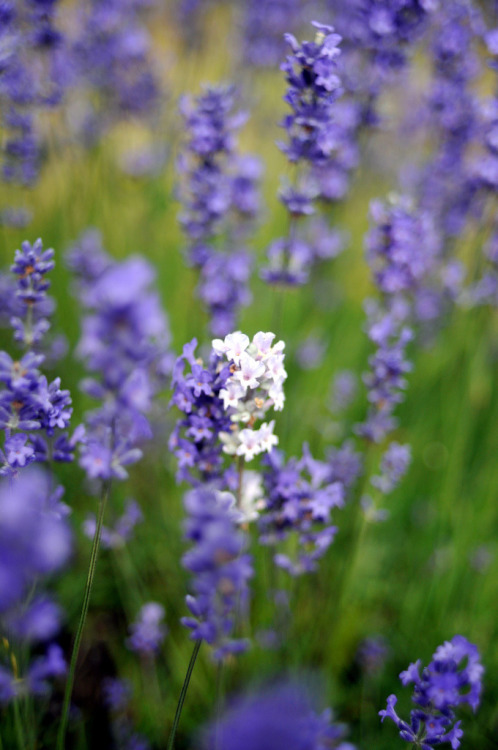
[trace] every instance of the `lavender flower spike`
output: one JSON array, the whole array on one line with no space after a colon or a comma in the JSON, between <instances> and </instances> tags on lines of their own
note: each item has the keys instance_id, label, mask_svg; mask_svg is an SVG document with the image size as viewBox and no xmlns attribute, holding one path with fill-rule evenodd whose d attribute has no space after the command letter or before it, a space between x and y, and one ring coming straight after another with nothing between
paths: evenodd
<instances>
[{"instance_id":1,"label":"lavender flower spike","mask_svg":"<svg viewBox=\"0 0 498 750\"><path fill-rule=\"evenodd\" d=\"M228 653L239 653L248 647L247 641L233 638L237 612L245 608L248 600L248 581L253 575L251 560L245 552L245 536L238 528L239 514L234 508L235 500L232 495L210 489L196 488L185 496L185 505L188 515L186 526L186 536L194 545L183 557L183 566L194 575L193 585L195 596L187 596L186 602L193 616L182 618L182 624L191 629L193 640L204 640L213 647L213 659L220 662Z\"/></svg>"},{"instance_id":2,"label":"lavender flower spike","mask_svg":"<svg viewBox=\"0 0 498 750\"><path fill-rule=\"evenodd\" d=\"M478 708L482 686L481 678L484 670L480 662L480 657L477 647L460 635L456 635L453 639L438 647L429 666L420 670L421 664L419 660L399 675L403 685L414 684L412 700L418 707L412 710L409 723L400 718L395 711L397 700L396 695L390 695L387 700L387 708L378 712L382 719L389 718L396 724L401 738L410 743L414 743L423 750L428 750L440 744L450 743L453 750L460 747L463 731L460 727L461 722L456 720L455 710L462 704L468 703L474 711Z\"/></svg>"},{"instance_id":3,"label":"lavender flower spike","mask_svg":"<svg viewBox=\"0 0 498 750\"><path fill-rule=\"evenodd\" d=\"M328 710L318 713L314 708L307 690L297 683L284 683L246 697L236 702L222 719L219 725L207 733L205 749L212 750L279 750L320 750L325 747L331 750L355 750L354 745L343 741L346 727L333 721L332 711Z\"/></svg>"}]
</instances>

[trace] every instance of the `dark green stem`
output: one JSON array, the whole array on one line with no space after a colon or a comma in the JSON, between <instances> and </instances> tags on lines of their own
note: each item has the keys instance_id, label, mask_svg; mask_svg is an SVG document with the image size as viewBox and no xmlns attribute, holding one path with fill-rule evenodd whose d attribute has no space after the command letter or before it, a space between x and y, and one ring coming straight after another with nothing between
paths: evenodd
<instances>
[{"instance_id":1,"label":"dark green stem","mask_svg":"<svg viewBox=\"0 0 498 750\"><path fill-rule=\"evenodd\" d=\"M70 703L73 687L76 667L81 641L89 606L93 584L100 542L105 510L110 491L111 481L107 480L103 484L97 519L96 529L93 541L89 567L85 589L82 609L73 647L68 676L66 684L60 724L57 739L56 750L64 750Z\"/></svg>"},{"instance_id":2,"label":"dark green stem","mask_svg":"<svg viewBox=\"0 0 498 750\"><path fill-rule=\"evenodd\" d=\"M202 639L198 639L195 643L194 649L191 656L177 706L173 723L167 746L167 750L172 750L176 733L180 719L183 706L188 689L191 677L202 641Z\"/></svg>"},{"instance_id":3,"label":"dark green stem","mask_svg":"<svg viewBox=\"0 0 498 750\"><path fill-rule=\"evenodd\" d=\"M14 720L16 737L19 748L19 750L26 750L27 746L25 738L20 714L19 703L19 699L16 697L13 702Z\"/></svg>"}]
</instances>

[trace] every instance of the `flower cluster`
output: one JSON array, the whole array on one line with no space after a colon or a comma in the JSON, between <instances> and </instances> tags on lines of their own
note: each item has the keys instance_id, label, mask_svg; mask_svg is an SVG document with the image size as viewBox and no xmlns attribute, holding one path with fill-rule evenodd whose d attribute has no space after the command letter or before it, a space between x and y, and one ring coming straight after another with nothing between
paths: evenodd
<instances>
[{"instance_id":1,"label":"flower cluster","mask_svg":"<svg viewBox=\"0 0 498 750\"><path fill-rule=\"evenodd\" d=\"M411 459L411 450L409 445L401 445L396 442L390 443L381 460L381 474L377 476L372 477L371 483L380 490L383 494L387 494L393 490L399 483L401 479L405 474L409 466Z\"/></svg>"},{"instance_id":2,"label":"flower cluster","mask_svg":"<svg viewBox=\"0 0 498 750\"><path fill-rule=\"evenodd\" d=\"M189 138L178 160L178 169L181 178L180 195L184 210L180 217L180 222L189 242L189 261L200 270L199 295L209 310L211 331L216 335L225 335L235 327L238 308L251 302L248 284L252 262L244 246L245 236L259 208L258 183L261 171L259 161L251 156L239 156L236 152L236 131L246 119L245 113L232 114L235 92L233 87L209 87L194 100L184 97L181 103L181 110ZM219 249L216 238L223 237L224 249Z\"/></svg>"},{"instance_id":3,"label":"flower cluster","mask_svg":"<svg viewBox=\"0 0 498 750\"><path fill-rule=\"evenodd\" d=\"M436 147L430 159L421 172L417 189L420 205L430 212L443 237L447 236L446 243L460 233L472 207L477 182L470 173L468 161L468 150L479 131L479 106L477 97L472 87L480 68L476 46L480 40L480 26L479 11L468 3L460 1L449 4L442 4L435 17L431 47L434 75L432 87L426 104L427 114L421 120L427 128L428 117L431 134L436 134Z\"/></svg>"},{"instance_id":4,"label":"flower cluster","mask_svg":"<svg viewBox=\"0 0 498 750\"><path fill-rule=\"evenodd\" d=\"M13 646L14 651L22 644L29 646L34 643L46 643L56 635L60 626L60 608L52 602L39 594L28 604L26 598L30 589L44 578L61 569L68 559L72 547L70 530L65 514L61 511L58 492L53 493L48 476L37 469L32 468L25 472L13 483L9 480L2 480L0 488L0 626L7 651ZM10 668L4 663L0 652L0 703L6 703L15 696L23 694L42 694L46 691L48 678L65 673L66 666L60 648L53 644L46 648L46 653L33 661L24 675L18 674L16 660L11 660Z\"/></svg>"},{"instance_id":5,"label":"flower cluster","mask_svg":"<svg viewBox=\"0 0 498 750\"><path fill-rule=\"evenodd\" d=\"M421 36L427 28L430 17L438 8L438 0L398 0L394 3L390 0L352 0L346 4L333 0L332 4L337 6L337 24L341 31L355 49L359 49L364 54L369 65L374 65L378 74L385 75L405 65L409 49Z\"/></svg>"},{"instance_id":6,"label":"flower cluster","mask_svg":"<svg viewBox=\"0 0 498 750\"><path fill-rule=\"evenodd\" d=\"M333 715L329 709L319 713L314 708L308 691L300 684L291 682L276 685L241 699L232 706L217 726L207 733L205 746L206 750L274 750L279 747L288 750L320 750L325 747L334 750L356 750L353 745L343 740L346 730L345 726L333 722Z\"/></svg>"},{"instance_id":7,"label":"flower cluster","mask_svg":"<svg viewBox=\"0 0 498 750\"><path fill-rule=\"evenodd\" d=\"M226 357L230 364L230 375L220 393L225 408L230 415L231 424L229 431L220 433L224 452L230 455L243 456L247 462L260 453L270 451L278 442L278 438L273 433L274 421L262 423L258 429L254 429L254 424L263 418L271 407L278 411L283 410L284 400L283 384L287 376L284 366L284 341L272 344L276 334L259 332L250 341L248 336L238 331L226 336L224 340L216 339L212 342L213 349L218 355Z\"/></svg>"},{"instance_id":8,"label":"flower cluster","mask_svg":"<svg viewBox=\"0 0 498 750\"><path fill-rule=\"evenodd\" d=\"M69 263L79 282L79 298L89 313L83 318L83 331L77 350L90 372L97 376L83 380L82 387L86 393L102 402L102 406L88 415L87 439L81 453L80 463L90 477L104 479L128 477L125 466L136 462L142 455L138 444L152 435L146 415L152 410L154 396L163 385L171 371L172 361L168 323L157 293L153 290L154 270L142 257L132 257L120 263L115 261L103 250L98 232L88 231L69 252Z\"/></svg>"},{"instance_id":9,"label":"flower cluster","mask_svg":"<svg viewBox=\"0 0 498 750\"><path fill-rule=\"evenodd\" d=\"M59 103L65 81L63 45L63 37L57 25L58 0L40 3L32 1L20 4L11 0L5 0L0 7L0 99L1 125L6 135L2 145L2 175L5 180L26 185L32 184L37 179L41 155L40 136L36 121L39 110L52 107Z\"/></svg>"},{"instance_id":10,"label":"flower cluster","mask_svg":"<svg viewBox=\"0 0 498 750\"><path fill-rule=\"evenodd\" d=\"M134 532L135 526L143 520L143 515L140 507L135 500L128 500L125 506L123 514L116 520L112 528L105 525L102 526L101 535L101 546L108 549L115 549L123 547L132 537ZM83 526L83 531L88 538L93 539L96 531L96 518L94 514L89 514L85 520Z\"/></svg>"},{"instance_id":11,"label":"flower cluster","mask_svg":"<svg viewBox=\"0 0 498 750\"><path fill-rule=\"evenodd\" d=\"M126 643L130 649L144 656L154 655L159 649L166 635L167 630L163 622L165 612L163 606L156 602L147 602L141 609L136 620L130 627L131 634Z\"/></svg>"},{"instance_id":12,"label":"flower cluster","mask_svg":"<svg viewBox=\"0 0 498 750\"><path fill-rule=\"evenodd\" d=\"M304 446L302 458L285 461L282 453L274 450L264 459L265 469L263 477L266 497L266 506L259 520L260 536L262 543L276 545L283 542L292 532L297 535L297 550L293 556L280 552L275 555L275 563L295 576L316 570L318 560L323 556L334 539L338 527L331 524L331 513L333 509L345 505L346 485L342 476L336 474L334 463L318 461L312 457L307 446Z\"/></svg>"},{"instance_id":13,"label":"flower cluster","mask_svg":"<svg viewBox=\"0 0 498 750\"><path fill-rule=\"evenodd\" d=\"M10 305L13 315L10 322L14 332L14 337L27 351L18 361L5 352L0 352L0 381L3 385L0 395L0 428L5 431L5 443L0 455L1 464L0 475L13 475L31 462L53 460L66 462L73 460L75 444L84 437L82 428L78 428L71 439L64 430L68 427L72 412L70 392L60 388L61 381L58 377L49 383L39 368L45 358L43 354L36 352L50 326L48 317L53 309L53 301L45 294L50 285L46 275L54 266L52 249L44 251L40 238L32 245L28 242L23 242L20 250L16 251L14 265L10 268L17 278L17 285L11 291L14 295Z\"/></svg>"},{"instance_id":14,"label":"flower cluster","mask_svg":"<svg viewBox=\"0 0 498 750\"><path fill-rule=\"evenodd\" d=\"M172 401L186 416L177 423L170 439L170 448L175 452L179 466L178 478L196 485L199 481L193 471L198 472L201 482L215 482L219 488L236 490L238 481L234 467L224 468L223 453L243 457L247 462L261 452L270 450L279 440L273 433L274 421L264 422L256 429L254 424L264 417L270 408L282 410L284 402L283 383L287 375L284 366L284 342L273 343L276 334L259 332L251 339L241 332L235 332L222 339L215 339L207 366L193 355L197 344L195 339L185 347L175 367L173 378L174 391ZM184 373L186 363L190 364L190 373Z\"/></svg>"},{"instance_id":15,"label":"flower cluster","mask_svg":"<svg viewBox=\"0 0 498 750\"><path fill-rule=\"evenodd\" d=\"M463 732L460 721L455 721L455 709L464 704L469 704L475 712L479 704L482 685L481 681L483 669L477 647L462 636L458 635L437 649L430 664L420 672L421 662L417 661L400 674L400 679L403 685L414 684L412 700L419 707L411 711L410 724L399 718L394 708L398 699L393 693L387 700L387 708L379 712L382 719L389 718L394 722L400 731L400 737L406 741L415 744L423 750L427 750L439 744L450 743L453 750L459 747Z\"/></svg>"},{"instance_id":16,"label":"flower cluster","mask_svg":"<svg viewBox=\"0 0 498 750\"><path fill-rule=\"evenodd\" d=\"M373 201L370 207L372 226L366 238L366 248L367 260L372 272L376 286L387 297L406 295L411 294L415 296L432 270L439 250L438 238L429 215L421 211L415 211L410 201L403 197L393 197L389 202Z\"/></svg>"},{"instance_id":17,"label":"flower cluster","mask_svg":"<svg viewBox=\"0 0 498 750\"><path fill-rule=\"evenodd\" d=\"M301 0L252 0L242 6L240 19L242 51L244 63L256 67L272 67L278 65L284 52L283 33L292 30L298 31L303 14L303 5Z\"/></svg>"},{"instance_id":18,"label":"flower cluster","mask_svg":"<svg viewBox=\"0 0 498 750\"><path fill-rule=\"evenodd\" d=\"M320 253L311 239L303 231L297 232L297 222L315 213L315 202L321 198L328 198L327 185L335 179L331 174L329 179L324 173L329 169L335 170L336 155L341 139L338 130L334 125L334 103L342 91L336 59L340 52L338 47L341 37L335 33L333 28L313 21L317 30L315 40L299 43L290 33L284 36L292 51L282 66L289 87L284 98L292 110L281 123L288 135L288 142L278 144L291 163L301 168L301 173L294 185L283 185L280 197L290 215L290 229L287 237L275 239L267 249L268 265L261 273L263 279L269 283L302 284L306 282L312 263L320 258Z\"/></svg>"},{"instance_id":19,"label":"flower cluster","mask_svg":"<svg viewBox=\"0 0 498 750\"><path fill-rule=\"evenodd\" d=\"M396 404L403 400L403 392L407 386L406 375L412 370L412 364L406 358L406 347L414 335L410 327L401 324L394 314L383 314L375 305L369 309L368 337L378 348L369 359L370 371L363 376L368 390L368 398L371 405L365 422L357 426L358 434L374 442L380 442L395 428L397 421L393 415Z\"/></svg>"},{"instance_id":20,"label":"flower cluster","mask_svg":"<svg viewBox=\"0 0 498 750\"><path fill-rule=\"evenodd\" d=\"M249 647L246 640L233 638L237 616L244 611L248 598L248 581L253 574L251 559L244 551L246 543L245 536L237 527L239 515L234 506L235 500L232 495L207 488L195 488L185 495L185 507L187 512L186 537L193 545L183 558L183 566L194 575L193 584L194 596L188 595L186 601L192 616L182 618L182 623L191 630L191 637L195 640L203 639L213 647L213 657L217 662L230 653L239 653Z\"/></svg>"},{"instance_id":21,"label":"flower cluster","mask_svg":"<svg viewBox=\"0 0 498 750\"><path fill-rule=\"evenodd\" d=\"M78 97L77 107L69 102L70 121L76 132L84 142L91 144L114 123L126 117L140 117L149 116L156 112L160 99L160 87L157 73L154 69L150 35L139 14L147 6L146 2L130 0L108 0L104 3L93 0L82 9L78 9L73 25L77 32L71 39L70 58L74 90Z\"/></svg>"},{"instance_id":22,"label":"flower cluster","mask_svg":"<svg viewBox=\"0 0 498 750\"><path fill-rule=\"evenodd\" d=\"M178 462L177 481L187 481L192 484L214 482L224 488L226 483L220 434L230 429L231 422L220 395L230 375L228 363L222 363L216 352L212 351L207 364L194 356L198 341L194 339L184 346L182 355L178 359L173 370L173 392L172 403L176 405L185 416L177 422L169 440L169 447L174 453ZM189 365L190 372L185 373L185 365Z\"/></svg>"}]
</instances>

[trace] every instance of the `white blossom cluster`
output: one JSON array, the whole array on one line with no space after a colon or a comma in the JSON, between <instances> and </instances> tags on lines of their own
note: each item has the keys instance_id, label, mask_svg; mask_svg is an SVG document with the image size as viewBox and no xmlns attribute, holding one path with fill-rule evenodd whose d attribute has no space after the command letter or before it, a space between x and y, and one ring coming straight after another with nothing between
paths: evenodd
<instances>
[{"instance_id":1,"label":"white blossom cluster","mask_svg":"<svg viewBox=\"0 0 498 750\"><path fill-rule=\"evenodd\" d=\"M248 336L239 331L227 335L224 340L216 339L211 343L214 351L221 356L225 356L231 364L232 373L220 393L225 409L229 410L232 424L230 432L220 433L220 438L224 443L223 449L227 454L243 456L247 462L260 453L268 451L278 443L278 438L273 433L275 421L265 422L255 429L255 423L264 418L267 411L272 408L278 411L283 410L284 400L283 383L287 376L284 366L284 341L279 341L272 346L275 334L270 332L257 332L251 342Z\"/></svg>"}]
</instances>

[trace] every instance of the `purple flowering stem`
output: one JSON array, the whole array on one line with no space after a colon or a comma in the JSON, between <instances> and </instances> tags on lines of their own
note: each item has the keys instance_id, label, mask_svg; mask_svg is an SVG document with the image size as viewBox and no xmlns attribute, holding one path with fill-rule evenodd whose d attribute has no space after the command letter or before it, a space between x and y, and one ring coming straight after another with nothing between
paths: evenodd
<instances>
[{"instance_id":1,"label":"purple flowering stem","mask_svg":"<svg viewBox=\"0 0 498 750\"><path fill-rule=\"evenodd\" d=\"M188 689L190 680L195 665L196 659L203 639L198 639L195 643L194 649L191 656L182 688L179 698L172 727L167 746L167 750L172 750L174 745L174 741L177 729L180 719L183 706Z\"/></svg>"},{"instance_id":2,"label":"purple flowering stem","mask_svg":"<svg viewBox=\"0 0 498 750\"><path fill-rule=\"evenodd\" d=\"M56 750L64 750L70 703L74 681L76 667L83 631L85 625L93 584L100 542L105 510L110 492L111 480L103 482L95 533L92 546L90 561L83 601L82 609L75 637L68 676L66 684L60 724L57 737Z\"/></svg>"}]
</instances>

